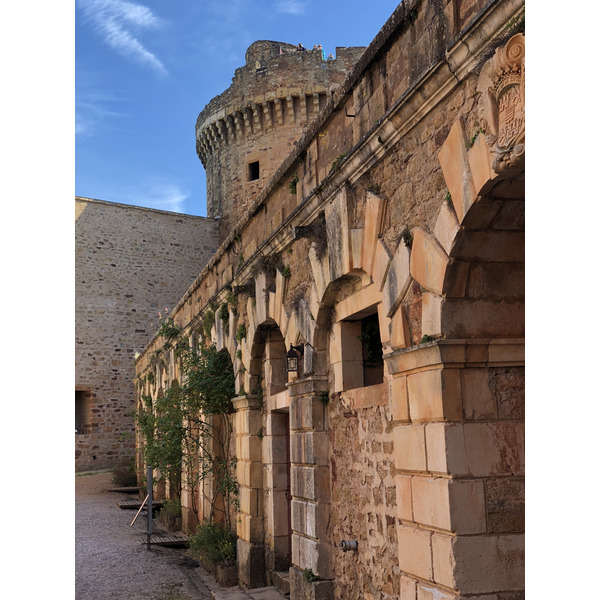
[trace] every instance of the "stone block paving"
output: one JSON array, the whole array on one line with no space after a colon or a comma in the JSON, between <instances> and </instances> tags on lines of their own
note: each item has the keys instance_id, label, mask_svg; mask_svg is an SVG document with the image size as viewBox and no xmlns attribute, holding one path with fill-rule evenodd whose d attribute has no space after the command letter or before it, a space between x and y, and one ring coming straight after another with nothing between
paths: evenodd
<instances>
[{"instance_id":1,"label":"stone block paving","mask_svg":"<svg viewBox=\"0 0 600 600\"><path fill-rule=\"evenodd\" d=\"M282 594L274 587L270 586L271 587L256 588L248 590L245 592L239 589L231 589L211 592L212 596L212 600L285 600L289 597Z\"/></svg>"},{"instance_id":2,"label":"stone block paving","mask_svg":"<svg viewBox=\"0 0 600 600\"><path fill-rule=\"evenodd\" d=\"M137 511L125 510L118 508L118 501L131 498L123 493L108 492L112 486L112 473L104 471L76 477L76 555L75 600L112 600L116 598L126 598L130 600L284 600L288 598L271 587L244 591L237 586L233 588L223 588L217 584L212 576L187 554L187 550L179 548L152 547L150 551L140 541L141 535L145 530L145 518L141 515L131 528L130 524Z\"/></svg>"}]
</instances>

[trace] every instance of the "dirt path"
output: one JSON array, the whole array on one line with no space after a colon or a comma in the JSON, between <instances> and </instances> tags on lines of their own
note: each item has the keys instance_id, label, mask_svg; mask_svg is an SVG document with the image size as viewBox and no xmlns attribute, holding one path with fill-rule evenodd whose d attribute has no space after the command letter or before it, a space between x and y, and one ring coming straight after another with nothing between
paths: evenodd
<instances>
[{"instance_id":1,"label":"dirt path","mask_svg":"<svg viewBox=\"0 0 600 600\"><path fill-rule=\"evenodd\" d=\"M129 527L136 511L120 509L117 505L118 501L136 497L107 491L112 485L112 473L76 476L75 545L76 571L75 584L76 600L210 600L209 581L203 579L203 570L187 556L185 550L170 548L154 548L147 550L146 545L141 543L141 536L146 530L146 520L140 516L134 525Z\"/></svg>"}]
</instances>

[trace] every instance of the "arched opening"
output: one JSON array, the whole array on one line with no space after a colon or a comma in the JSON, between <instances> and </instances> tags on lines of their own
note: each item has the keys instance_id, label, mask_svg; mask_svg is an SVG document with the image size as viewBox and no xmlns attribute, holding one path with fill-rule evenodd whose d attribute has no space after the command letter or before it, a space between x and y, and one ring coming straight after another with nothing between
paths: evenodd
<instances>
[{"instance_id":1,"label":"arched opening","mask_svg":"<svg viewBox=\"0 0 600 600\"><path fill-rule=\"evenodd\" d=\"M454 555L458 588L469 585L460 579L460 574L473 569L475 565L493 565L489 574L490 581L500 581L510 571L512 584L522 578L524 558L524 451L525 441L524 412L525 408L524 321L525 288L524 279L524 178L502 181L471 206L453 243L444 284L445 297L441 306L441 332L447 344L465 348L463 358L453 364L449 356L445 366L445 402L457 408L450 418L452 422L430 428L432 445L436 434L453 452L446 464L437 467L448 472L453 486L471 487L472 495L469 502L456 496L449 499L449 512L452 523L463 514L477 515L477 523L460 529ZM498 546L511 549L500 551L492 544L475 561L461 544L476 543L478 534L483 541L498 536Z\"/></svg>"},{"instance_id":2,"label":"arched opening","mask_svg":"<svg viewBox=\"0 0 600 600\"><path fill-rule=\"evenodd\" d=\"M291 561L291 504L290 475L290 398L287 386L288 376L285 357L286 349L284 337L275 321L268 319L256 329L252 343L249 369L250 373L251 391L243 411L238 410L238 471L243 474L240 484L240 510L242 525L239 535L238 547L240 551L239 574L242 584L251 587L274 584L279 579L286 577Z\"/></svg>"},{"instance_id":3,"label":"arched opening","mask_svg":"<svg viewBox=\"0 0 600 600\"><path fill-rule=\"evenodd\" d=\"M484 197L475 202L465 217L457 234L450 253L451 261L446 272L444 287L445 298L441 310L441 328L445 338L522 338L525 331L524 306L525 284L525 222L524 177L518 179L501 181Z\"/></svg>"}]
</instances>

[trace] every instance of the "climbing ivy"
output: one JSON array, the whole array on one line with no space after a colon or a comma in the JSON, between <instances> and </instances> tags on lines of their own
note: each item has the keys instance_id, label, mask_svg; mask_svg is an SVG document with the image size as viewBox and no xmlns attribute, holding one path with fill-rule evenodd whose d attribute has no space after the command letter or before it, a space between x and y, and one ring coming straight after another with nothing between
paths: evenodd
<instances>
[{"instance_id":1,"label":"climbing ivy","mask_svg":"<svg viewBox=\"0 0 600 600\"><path fill-rule=\"evenodd\" d=\"M232 363L226 352L219 352L214 345L196 348L180 347L182 383L174 380L166 391L159 391L153 403L151 396L144 395L137 415L137 422L144 439L144 453L146 462L159 471L161 479L169 481L171 490L180 498L184 473L186 484L192 489L199 489L210 506L209 521L220 520L230 532L232 528L232 509L237 507L237 481L235 475L235 458L232 451L233 431L230 415L233 411L232 398L236 395ZM192 501L192 509L198 516L197 494L190 494ZM213 486L202 485L209 478Z\"/></svg>"}]
</instances>

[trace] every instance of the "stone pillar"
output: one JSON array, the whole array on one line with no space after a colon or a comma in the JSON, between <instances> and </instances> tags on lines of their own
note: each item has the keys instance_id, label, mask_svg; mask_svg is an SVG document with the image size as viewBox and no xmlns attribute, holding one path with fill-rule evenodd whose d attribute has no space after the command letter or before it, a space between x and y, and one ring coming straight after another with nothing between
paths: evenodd
<instances>
[{"instance_id":1,"label":"stone pillar","mask_svg":"<svg viewBox=\"0 0 600 600\"><path fill-rule=\"evenodd\" d=\"M289 486L288 475L288 450L286 446L288 439L288 415L280 412L272 412L266 415L266 425L262 442L263 450L264 490L265 532L265 559L268 585L273 572L287 570L290 563L290 541L288 503Z\"/></svg>"},{"instance_id":2,"label":"stone pillar","mask_svg":"<svg viewBox=\"0 0 600 600\"><path fill-rule=\"evenodd\" d=\"M264 534L262 496L262 453L260 433L262 426L262 414L260 401L257 396L246 395L232 399L236 411L235 423L237 469L237 477L239 488L239 507L237 533L238 537L237 546L238 574L240 585L246 588L262 587L265 583Z\"/></svg>"},{"instance_id":3,"label":"stone pillar","mask_svg":"<svg viewBox=\"0 0 600 600\"><path fill-rule=\"evenodd\" d=\"M277 98L275 101L275 106L277 125L283 125L283 104L284 100L281 98Z\"/></svg>"},{"instance_id":4,"label":"stone pillar","mask_svg":"<svg viewBox=\"0 0 600 600\"><path fill-rule=\"evenodd\" d=\"M524 590L524 340L441 340L385 355L386 367L392 378L390 382L390 400L395 427L393 432L396 475L398 562L403 575L402 589L411 589L419 597L434 590L440 600Z\"/></svg>"},{"instance_id":5,"label":"stone pillar","mask_svg":"<svg viewBox=\"0 0 600 600\"><path fill-rule=\"evenodd\" d=\"M326 419L326 406L319 396L328 389L327 376L312 376L292 382L289 387L292 398L290 408L290 440L292 511L292 566L290 570L290 590L292 599L315 599L318 587L318 598L333 598L333 576L332 546L328 529L330 509L330 489L329 442ZM303 577L303 569L309 569L322 580L317 587Z\"/></svg>"}]
</instances>

